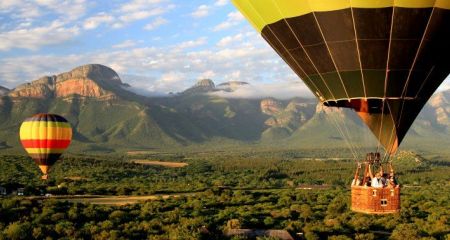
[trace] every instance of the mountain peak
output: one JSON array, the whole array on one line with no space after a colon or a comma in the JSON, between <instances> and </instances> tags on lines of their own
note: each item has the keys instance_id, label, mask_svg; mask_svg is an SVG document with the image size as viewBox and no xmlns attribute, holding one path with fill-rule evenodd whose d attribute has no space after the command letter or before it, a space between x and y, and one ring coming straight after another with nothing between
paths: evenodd
<instances>
[{"instance_id":1,"label":"mountain peak","mask_svg":"<svg viewBox=\"0 0 450 240\"><path fill-rule=\"evenodd\" d=\"M0 86L0 96L6 95L10 90L7 88Z\"/></svg>"},{"instance_id":2,"label":"mountain peak","mask_svg":"<svg viewBox=\"0 0 450 240\"><path fill-rule=\"evenodd\" d=\"M203 87L213 89L215 88L215 86L214 82L210 79L202 79L196 82L195 87Z\"/></svg>"},{"instance_id":3,"label":"mountain peak","mask_svg":"<svg viewBox=\"0 0 450 240\"><path fill-rule=\"evenodd\" d=\"M14 97L31 97L36 98L59 97L66 97L76 95L84 97L110 98L115 96L111 91L112 90L123 85L117 73L112 69L103 65L97 64L89 64L77 67L68 72L63 73L51 76L45 76L29 83L22 84L9 93L9 96Z\"/></svg>"},{"instance_id":4,"label":"mountain peak","mask_svg":"<svg viewBox=\"0 0 450 240\"><path fill-rule=\"evenodd\" d=\"M195 85L187 89L182 93L185 94L191 94L204 93L214 91L216 90L214 82L210 79L200 79Z\"/></svg>"},{"instance_id":5,"label":"mountain peak","mask_svg":"<svg viewBox=\"0 0 450 240\"><path fill-rule=\"evenodd\" d=\"M105 82L109 82L118 84L122 84L121 80L117 73L112 69L106 66L99 64L87 64L75 68L68 72L60 74L56 77L62 81L73 78L84 77L91 78L89 79Z\"/></svg>"}]
</instances>

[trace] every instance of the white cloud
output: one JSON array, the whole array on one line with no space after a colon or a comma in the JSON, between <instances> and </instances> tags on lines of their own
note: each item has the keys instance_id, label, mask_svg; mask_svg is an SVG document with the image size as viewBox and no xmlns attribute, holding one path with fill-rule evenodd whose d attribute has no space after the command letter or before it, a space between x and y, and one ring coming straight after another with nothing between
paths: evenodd
<instances>
[{"instance_id":1,"label":"white cloud","mask_svg":"<svg viewBox=\"0 0 450 240\"><path fill-rule=\"evenodd\" d=\"M151 6L156 6L154 5L165 3L169 1L167 0L132 0L134 1L130 1L124 4L119 7L119 11L124 12L135 12L142 11L142 9L147 9Z\"/></svg>"},{"instance_id":2,"label":"white cloud","mask_svg":"<svg viewBox=\"0 0 450 240\"><path fill-rule=\"evenodd\" d=\"M186 80L184 75L178 72L167 72L162 75L159 79L154 82L150 88L154 91L167 93L170 92L177 91L181 91L185 89L190 85L186 84Z\"/></svg>"},{"instance_id":3,"label":"white cloud","mask_svg":"<svg viewBox=\"0 0 450 240\"><path fill-rule=\"evenodd\" d=\"M140 76L134 75L122 74L121 77L122 82L130 84L130 87L125 87L124 89L135 93L139 95L146 96L167 96L167 93L163 92L153 91L154 87L153 83L157 80L155 77L149 76Z\"/></svg>"},{"instance_id":4,"label":"white cloud","mask_svg":"<svg viewBox=\"0 0 450 240\"><path fill-rule=\"evenodd\" d=\"M123 4L119 6L117 11L115 11L116 17L119 21L112 25L115 28L120 28L131 22L142 20L152 17L161 16L176 7L174 4L170 4L168 0L136 0ZM162 25L161 22L162 17L156 24Z\"/></svg>"},{"instance_id":5,"label":"white cloud","mask_svg":"<svg viewBox=\"0 0 450 240\"><path fill-rule=\"evenodd\" d=\"M215 72L213 70L210 70L206 71L200 74L201 75L197 78L202 79L213 79L217 76Z\"/></svg>"},{"instance_id":6,"label":"white cloud","mask_svg":"<svg viewBox=\"0 0 450 240\"><path fill-rule=\"evenodd\" d=\"M163 14L165 11L165 9L161 8L157 8L153 9L144 11L138 11L126 14L120 17L119 19L126 23L129 22L145 19L153 16L157 16Z\"/></svg>"},{"instance_id":7,"label":"white cloud","mask_svg":"<svg viewBox=\"0 0 450 240\"><path fill-rule=\"evenodd\" d=\"M84 29L88 29L88 30L97 28L100 25L104 23L110 23L114 21L114 17L106 13L102 12L101 12L96 15L92 17L86 19L83 24Z\"/></svg>"},{"instance_id":8,"label":"white cloud","mask_svg":"<svg viewBox=\"0 0 450 240\"><path fill-rule=\"evenodd\" d=\"M229 0L217 0L214 5L217 6L224 6L228 4L229 2Z\"/></svg>"},{"instance_id":9,"label":"white cloud","mask_svg":"<svg viewBox=\"0 0 450 240\"><path fill-rule=\"evenodd\" d=\"M84 0L37 0L33 1L21 0L2 0L0 3L0 13L8 13L12 18L21 19L31 19L43 16L44 15L53 13L58 15L61 21L72 21L78 19L84 15L86 11L87 6L87 2ZM70 9L69 11L66 9Z\"/></svg>"},{"instance_id":10,"label":"white cloud","mask_svg":"<svg viewBox=\"0 0 450 240\"><path fill-rule=\"evenodd\" d=\"M443 91L450 90L450 75L449 75L440 86L438 89L438 91Z\"/></svg>"},{"instance_id":11,"label":"white cloud","mask_svg":"<svg viewBox=\"0 0 450 240\"><path fill-rule=\"evenodd\" d=\"M262 39L256 34L249 34L245 32L242 35L242 40L224 47L218 47L214 45L208 47L206 38L201 38L163 47L155 47L116 49L106 48L104 52L100 50L81 54L58 56L41 54L33 56L0 58L0 84L9 87L14 87L18 84L38 78L44 75L60 73L87 63L97 63L112 67L121 75L123 74L143 76L147 76L148 82L142 82L129 83L133 86L141 87L152 92L179 92L194 84L197 79L204 77L212 78L216 83L235 80L244 81L254 84L269 81L282 83L299 80L286 65Z\"/></svg>"},{"instance_id":12,"label":"white cloud","mask_svg":"<svg viewBox=\"0 0 450 240\"><path fill-rule=\"evenodd\" d=\"M32 50L36 50L42 46L55 44L59 44L67 41L78 35L80 32L78 27L65 27L63 23L57 20L54 21L46 26L31 28L21 28L10 31L0 33L0 51L4 51L9 50L15 48L19 48Z\"/></svg>"},{"instance_id":13,"label":"white cloud","mask_svg":"<svg viewBox=\"0 0 450 240\"><path fill-rule=\"evenodd\" d=\"M144 26L144 29L147 30L153 30L159 27L168 23L168 21L167 19L160 17L158 17L152 21Z\"/></svg>"},{"instance_id":14,"label":"white cloud","mask_svg":"<svg viewBox=\"0 0 450 240\"><path fill-rule=\"evenodd\" d=\"M132 40L127 40L123 42L112 46L114 48L128 48L132 47L136 45L136 42Z\"/></svg>"},{"instance_id":15,"label":"white cloud","mask_svg":"<svg viewBox=\"0 0 450 240\"><path fill-rule=\"evenodd\" d=\"M207 39L206 37L202 37L195 40L193 40L182 42L176 45L175 44L173 49L177 51L184 50L184 49L198 47L206 44L207 43Z\"/></svg>"},{"instance_id":16,"label":"white cloud","mask_svg":"<svg viewBox=\"0 0 450 240\"><path fill-rule=\"evenodd\" d=\"M87 2L84 0L36 0L35 2L39 5L51 10L56 13L57 13L63 17L62 19L70 20L74 20L78 19L84 15L86 11L87 7Z\"/></svg>"},{"instance_id":17,"label":"white cloud","mask_svg":"<svg viewBox=\"0 0 450 240\"><path fill-rule=\"evenodd\" d=\"M237 11L236 11L229 13L227 16L227 20L217 25L212 29L215 31L219 31L231 28L232 27L237 25L244 20L244 19L243 15L239 12Z\"/></svg>"},{"instance_id":18,"label":"white cloud","mask_svg":"<svg viewBox=\"0 0 450 240\"><path fill-rule=\"evenodd\" d=\"M295 97L313 97L313 95L307 87L301 82L283 82L281 83L258 83L249 85L245 85L241 86L234 91L230 92L220 91L211 93L211 95L221 96L227 98L258 98L273 97L279 99L289 99Z\"/></svg>"},{"instance_id":19,"label":"white cloud","mask_svg":"<svg viewBox=\"0 0 450 240\"><path fill-rule=\"evenodd\" d=\"M200 5L195 11L190 14L192 17L197 18L202 18L208 16L210 13L211 7L207 5Z\"/></svg>"},{"instance_id":20,"label":"white cloud","mask_svg":"<svg viewBox=\"0 0 450 240\"><path fill-rule=\"evenodd\" d=\"M221 39L216 45L220 47L225 47L237 42L241 42L244 36L242 33L240 33L233 36L227 36Z\"/></svg>"}]
</instances>

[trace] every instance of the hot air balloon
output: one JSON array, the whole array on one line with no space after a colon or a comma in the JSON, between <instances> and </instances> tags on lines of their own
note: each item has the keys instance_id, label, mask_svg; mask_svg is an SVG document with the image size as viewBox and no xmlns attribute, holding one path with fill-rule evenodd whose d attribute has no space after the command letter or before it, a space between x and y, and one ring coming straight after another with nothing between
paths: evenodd
<instances>
[{"instance_id":1,"label":"hot air balloon","mask_svg":"<svg viewBox=\"0 0 450 240\"><path fill-rule=\"evenodd\" d=\"M304 82L324 106L335 108L345 108L354 110L371 131L385 151L385 156L381 157L376 153L367 155L368 162L374 163L387 162L397 150L405 135L424 105L450 72L450 65L448 59L450 55L450 0L442 0L276 0L232 0L233 3L269 44ZM352 202L352 208L366 212L382 213L384 208L387 212L397 212L396 206L389 210L385 203L379 201L383 194L370 194L378 196L371 203L367 202L358 207ZM388 191L388 196L400 194Z\"/></svg>"},{"instance_id":2,"label":"hot air balloon","mask_svg":"<svg viewBox=\"0 0 450 240\"><path fill-rule=\"evenodd\" d=\"M29 155L39 167L43 174L42 179L48 179L48 174L49 170L55 163L68 146L70 145L72 136L72 128L68 121L63 117L53 114L40 113L26 119L22 124L20 128L20 139L22 145Z\"/></svg>"}]
</instances>

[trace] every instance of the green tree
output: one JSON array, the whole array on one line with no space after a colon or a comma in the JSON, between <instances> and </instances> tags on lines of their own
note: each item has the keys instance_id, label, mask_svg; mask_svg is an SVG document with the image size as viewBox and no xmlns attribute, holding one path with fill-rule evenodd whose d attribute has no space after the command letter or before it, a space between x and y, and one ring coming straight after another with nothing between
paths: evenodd
<instances>
[{"instance_id":1,"label":"green tree","mask_svg":"<svg viewBox=\"0 0 450 240\"><path fill-rule=\"evenodd\" d=\"M19 222L16 222L9 224L5 230L5 234L6 234L8 238L15 240L26 239L30 238L31 232L31 224L28 222L21 223Z\"/></svg>"},{"instance_id":2,"label":"green tree","mask_svg":"<svg viewBox=\"0 0 450 240\"><path fill-rule=\"evenodd\" d=\"M417 239L418 239L421 237L417 227L415 224L409 223L405 223L407 224L400 224L395 228L390 237L390 239L395 240Z\"/></svg>"}]
</instances>

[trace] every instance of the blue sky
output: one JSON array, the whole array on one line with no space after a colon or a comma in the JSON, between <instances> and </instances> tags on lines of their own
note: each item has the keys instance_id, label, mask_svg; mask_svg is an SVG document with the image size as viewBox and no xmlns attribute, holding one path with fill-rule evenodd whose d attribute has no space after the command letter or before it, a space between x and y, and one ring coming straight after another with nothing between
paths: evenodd
<instances>
[{"instance_id":1,"label":"blue sky","mask_svg":"<svg viewBox=\"0 0 450 240\"><path fill-rule=\"evenodd\" d=\"M12 88L23 82L28 82L45 75L51 75L71 70L77 66L89 63L103 64L117 70L123 81L149 92L173 92L180 91L192 85L200 78L211 78L217 83L233 80L246 81L258 87L260 92L269 88L272 95L309 95L308 91L301 82L247 22L228 0L135 0L129 1L109 0L96 1L80 0L0 0L0 85ZM448 79L442 88L450 88Z\"/></svg>"}]
</instances>

